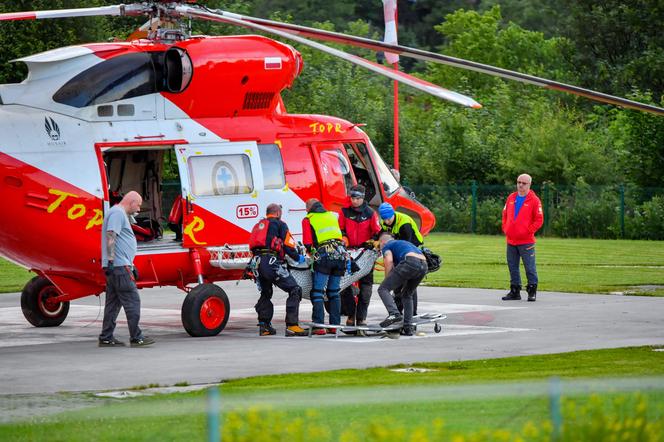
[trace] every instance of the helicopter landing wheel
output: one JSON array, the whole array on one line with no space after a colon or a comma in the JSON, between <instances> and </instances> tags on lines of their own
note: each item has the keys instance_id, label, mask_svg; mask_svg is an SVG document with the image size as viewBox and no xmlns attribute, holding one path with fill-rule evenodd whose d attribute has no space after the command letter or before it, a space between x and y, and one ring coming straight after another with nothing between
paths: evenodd
<instances>
[{"instance_id":1,"label":"helicopter landing wheel","mask_svg":"<svg viewBox=\"0 0 664 442\"><path fill-rule=\"evenodd\" d=\"M188 334L194 337L214 336L220 333L225 327L228 321L230 312L230 305L228 297L223 289L214 284L205 283L194 288L189 292L184 301L182 306L181 315L183 325Z\"/></svg>"},{"instance_id":2,"label":"helicopter landing wheel","mask_svg":"<svg viewBox=\"0 0 664 442\"><path fill-rule=\"evenodd\" d=\"M61 294L54 285L48 279L41 276L36 276L29 281L25 286L22 292L21 299L21 306L24 316L30 324L36 327L51 327L58 326L63 323L68 314L70 305L69 301L63 302L56 302L52 300Z\"/></svg>"}]
</instances>

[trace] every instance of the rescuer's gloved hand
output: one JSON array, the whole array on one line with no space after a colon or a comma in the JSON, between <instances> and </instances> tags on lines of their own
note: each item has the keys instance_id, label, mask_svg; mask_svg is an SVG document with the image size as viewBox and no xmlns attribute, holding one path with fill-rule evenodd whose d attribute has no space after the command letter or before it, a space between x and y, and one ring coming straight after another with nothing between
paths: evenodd
<instances>
[{"instance_id":1,"label":"rescuer's gloved hand","mask_svg":"<svg viewBox=\"0 0 664 442\"><path fill-rule=\"evenodd\" d=\"M304 264L306 261L306 256L301 254L300 254L298 258L298 264Z\"/></svg>"},{"instance_id":2,"label":"rescuer's gloved hand","mask_svg":"<svg viewBox=\"0 0 664 442\"><path fill-rule=\"evenodd\" d=\"M378 243L378 242L371 239L369 240L368 240L363 243L363 247L369 250L374 249L375 249Z\"/></svg>"}]
</instances>

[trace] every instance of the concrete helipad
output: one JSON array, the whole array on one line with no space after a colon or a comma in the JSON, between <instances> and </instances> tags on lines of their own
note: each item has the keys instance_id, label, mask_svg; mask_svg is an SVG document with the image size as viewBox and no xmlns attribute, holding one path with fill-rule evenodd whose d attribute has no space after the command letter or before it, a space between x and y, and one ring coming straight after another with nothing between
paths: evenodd
<instances>
[{"instance_id":1,"label":"concrete helipad","mask_svg":"<svg viewBox=\"0 0 664 442\"><path fill-rule=\"evenodd\" d=\"M92 297L73 302L67 320L57 328L34 328L26 322L20 311L20 294L0 294L0 394L37 393L113 389L152 384L171 385L181 382L192 384L217 382L225 379L258 375L369 367L411 362L461 360L552 353L588 349L646 345L664 345L664 298L569 294L543 292L535 303L500 301L503 291L471 289L420 288L420 312L440 312L447 315L441 334L434 334L432 326L424 326L427 335L396 339L320 336L309 338L284 338L284 292L275 291L275 322L279 335L270 337L258 337L253 305L257 298L255 287L248 282L219 284L229 293L232 313L228 326L219 336L208 338L190 338L181 327L180 308L184 295L174 288L142 290L142 328L158 342L148 348L97 348L97 338L101 325L103 298ZM387 314L374 289L368 322L378 322ZM126 341L128 333L124 316L121 311L115 336ZM311 304L304 299L300 316L303 321L311 318Z\"/></svg>"}]
</instances>

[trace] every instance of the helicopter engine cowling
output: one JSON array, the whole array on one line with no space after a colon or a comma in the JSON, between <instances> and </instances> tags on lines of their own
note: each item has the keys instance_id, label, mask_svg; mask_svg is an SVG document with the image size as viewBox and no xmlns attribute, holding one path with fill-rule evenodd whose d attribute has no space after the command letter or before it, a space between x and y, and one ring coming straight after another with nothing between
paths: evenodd
<instances>
[{"instance_id":1,"label":"helicopter engine cowling","mask_svg":"<svg viewBox=\"0 0 664 442\"><path fill-rule=\"evenodd\" d=\"M165 53L167 92L163 92L164 96L192 118L250 116L270 114L274 112L279 102L279 95L282 90L290 86L302 70L303 63L300 53L290 46L259 36L233 36L229 37L216 37L194 38L176 43ZM186 84L188 69L192 69L190 83ZM191 68L186 64L191 60Z\"/></svg>"}]
</instances>

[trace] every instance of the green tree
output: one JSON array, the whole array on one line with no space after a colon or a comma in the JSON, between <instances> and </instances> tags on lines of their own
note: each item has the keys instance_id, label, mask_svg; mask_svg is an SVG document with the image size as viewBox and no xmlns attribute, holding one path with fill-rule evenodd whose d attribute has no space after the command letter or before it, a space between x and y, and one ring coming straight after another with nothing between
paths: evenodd
<instances>
[{"instance_id":1,"label":"green tree","mask_svg":"<svg viewBox=\"0 0 664 442\"><path fill-rule=\"evenodd\" d=\"M611 122L610 135L615 138L620 158L620 163L630 181L641 186L664 187L664 118L652 114L629 110L616 111L616 118ZM650 95L643 94L633 97L650 103Z\"/></svg>"},{"instance_id":2,"label":"green tree","mask_svg":"<svg viewBox=\"0 0 664 442\"><path fill-rule=\"evenodd\" d=\"M82 17L78 18L55 19L47 20L4 21L0 23L0 83L17 82L22 81L28 70L21 64L8 64L10 60L56 48L71 45L106 40L110 35L110 26L105 18L97 17ZM0 3L0 12L10 12L102 6L105 2L98 0L83 0L75 1L55 0L51 1L41 0L30 1L14 0L8 0Z\"/></svg>"},{"instance_id":3,"label":"green tree","mask_svg":"<svg viewBox=\"0 0 664 442\"><path fill-rule=\"evenodd\" d=\"M440 48L441 52L448 55L538 76L545 76L552 79L563 79L569 76L564 55L570 46L566 39L556 38L546 39L542 33L525 30L513 23L503 26L500 7L497 6L481 14L477 12L461 10L447 16L445 21L434 28L446 38L447 43ZM440 65L432 65L429 69L429 78L448 87L461 86L465 91L469 90L477 96L490 91L503 80L486 74ZM523 93L535 93L537 88L530 86L525 87L518 83L510 82L511 86Z\"/></svg>"},{"instance_id":4,"label":"green tree","mask_svg":"<svg viewBox=\"0 0 664 442\"><path fill-rule=\"evenodd\" d=\"M618 95L630 94L634 89L652 92L657 103L664 93L664 34L661 27L664 22L664 3L660 0L589 0L583 1L563 0L562 4L571 11L569 25L564 32L574 43L577 50L570 54L572 63L577 69L583 86Z\"/></svg>"},{"instance_id":5,"label":"green tree","mask_svg":"<svg viewBox=\"0 0 664 442\"><path fill-rule=\"evenodd\" d=\"M610 144L596 131L588 131L579 115L574 111L550 106L546 100L530 101L530 111L516 122L511 142L503 156L502 165L506 174L505 181L510 182L520 173L527 172L537 178L538 182L549 181L559 184L575 184L580 178L589 184L610 183L619 181L621 177L616 168L617 158Z\"/></svg>"}]
</instances>

